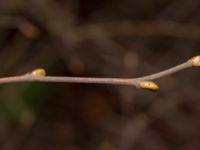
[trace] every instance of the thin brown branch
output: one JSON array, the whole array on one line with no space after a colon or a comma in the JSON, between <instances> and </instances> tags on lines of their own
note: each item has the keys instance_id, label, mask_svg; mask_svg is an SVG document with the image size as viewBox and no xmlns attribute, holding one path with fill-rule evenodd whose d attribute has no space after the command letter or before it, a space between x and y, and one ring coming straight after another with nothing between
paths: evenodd
<instances>
[{"instance_id":1,"label":"thin brown branch","mask_svg":"<svg viewBox=\"0 0 200 150\"><path fill-rule=\"evenodd\" d=\"M7 16L3 15L3 17L1 14L0 19L0 28L11 29L19 29L22 34L28 38L35 39L40 33L39 29L35 26L32 22L25 18L20 16Z\"/></svg>"},{"instance_id":2,"label":"thin brown branch","mask_svg":"<svg viewBox=\"0 0 200 150\"><path fill-rule=\"evenodd\" d=\"M67 77L49 76L45 76L45 70L41 69L38 69L34 71L31 73L19 76L7 77L0 78L0 84L10 83L19 82L60 82L65 83L63 82L72 83L86 83L103 84L107 84L126 85L130 85L134 86L138 88L142 88L147 89L154 90L152 87L142 87L141 84L143 82L160 78L174 73L193 66L200 66L200 56L197 56L179 65L166 70L161 72L146 76L138 78L107 78L79 77ZM147 86L150 86L148 81L148 83Z\"/></svg>"},{"instance_id":3,"label":"thin brown branch","mask_svg":"<svg viewBox=\"0 0 200 150\"><path fill-rule=\"evenodd\" d=\"M191 62L189 61L186 62L181 64L166 70L162 71L161 72L146 76L138 78L138 80L152 80L160 78L174 73L180 71L184 69L186 69L193 66Z\"/></svg>"},{"instance_id":4,"label":"thin brown branch","mask_svg":"<svg viewBox=\"0 0 200 150\"><path fill-rule=\"evenodd\" d=\"M78 39L80 42L88 40L100 39L105 38L99 31L104 30L105 34L106 32L106 37L110 37L110 38L122 36L155 36L157 35L174 37L178 38L182 38L195 40L199 41L200 39L200 26L195 24L184 23L180 23L171 21L153 20L155 21L121 21L113 22L99 23L95 23L88 25L82 26L78 28L77 27L77 32L79 39Z\"/></svg>"},{"instance_id":5,"label":"thin brown branch","mask_svg":"<svg viewBox=\"0 0 200 150\"><path fill-rule=\"evenodd\" d=\"M174 37L178 38L182 38L200 41L200 25L196 24L187 23L183 23L171 21L163 20L155 20L133 21L127 20L125 21L108 22L102 23L94 23L83 25L79 27L74 27L73 30L74 32L69 35L72 37L76 36L76 42L81 42L89 40L101 39L106 37L106 38L110 37L110 38L122 36L153 36L157 35ZM25 18L18 16L0 16L0 28L15 28L20 30L26 36L34 37L38 35L39 31L35 25L31 22ZM61 32L63 36L64 38L70 40L65 36L67 35L62 32ZM55 25L52 26L55 27Z\"/></svg>"}]
</instances>

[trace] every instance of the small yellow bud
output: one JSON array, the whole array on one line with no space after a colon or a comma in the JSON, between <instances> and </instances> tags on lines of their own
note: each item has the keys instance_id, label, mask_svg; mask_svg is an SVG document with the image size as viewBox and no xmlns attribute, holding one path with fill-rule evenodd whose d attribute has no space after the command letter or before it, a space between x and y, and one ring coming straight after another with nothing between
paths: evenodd
<instances>
[{"instance_id":1,"label":"small yellow bud","mask_svg":"<svg viewBox=\"0 0 200 150\"><path fill-rule=\"evenodd\" d=\"M192 65L196 67L200 67L200 55L198 56L197 56L191 59L192 63Z\"/></svg>"},{"instance_id":2,"label":"small yellow bud","mask_svg":"<svg viewBox=\"0 0 200 150\"><path fill-rule=\"evenodd\" d=\"M42 77L46 76L46 72L43 68L39 68L34 70L31 72L32 77L33 76L38 77Z\"/></svg>"},{"instance_id":3,"label":"small yellow bud","mask_svg":"<svg viewBox=\"0 0 200 150\"><path fill-rule=\"evenodd\" d=\"M139 84L139 86L140 88L150 90L155 91L159 89L158 85L154 82L152 81L141 81Z\"/></svg>"}]
</instances>

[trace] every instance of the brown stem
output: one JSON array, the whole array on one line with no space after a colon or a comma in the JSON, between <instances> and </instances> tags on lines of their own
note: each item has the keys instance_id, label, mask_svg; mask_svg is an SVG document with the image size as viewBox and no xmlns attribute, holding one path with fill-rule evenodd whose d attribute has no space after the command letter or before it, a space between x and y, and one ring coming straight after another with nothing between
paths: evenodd
<instances>
[{"instance_id":1,"label":"brown stem","mask_svg":"<svg viewBox=\"0 0 200 150\"><path fill-rule=\"evenodd\" d=\"M195 66L200 62L195 60L199 59L198 60L200 59L200 56L196 56L188 61L176 66L161 72L146 76L137 78L105 78L85 77L68 77L48 76L43 76L32 74L28 74L19 76L7 77L0 78L0 84L10 83L19 82L60 82L65 83L63 82L72 83L86 83L103 84L128 85L132 85L138 88L140 87L140 83L141 81L145 81L157 79L174 73L193 66Z\"/></svg>"}]
</instances>

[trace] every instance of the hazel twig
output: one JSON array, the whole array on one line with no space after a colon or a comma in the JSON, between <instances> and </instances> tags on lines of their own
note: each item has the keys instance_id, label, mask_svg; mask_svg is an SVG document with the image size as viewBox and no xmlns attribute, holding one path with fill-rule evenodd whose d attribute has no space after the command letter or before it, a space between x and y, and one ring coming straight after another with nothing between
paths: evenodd
<instances>
[{"instance_id":1,"label":"hazel twig","mask_svg":"<svg viewBox=\"0 0 200 150\"><path fill-rule=\"evenodd\" d=\"M197 56L181 64L166 70L151 75L143 76L145 77L133 78L105 78L85 77L70 77L50 76L46 76L46 74L45 70L41 68L34 70L30 73L24 75L18 76L6 77L0 78L0 84L10 83L19 82L57 82L66 83L64 82L71 83L87 83L102 84L106 84L125 85L129 85L134 86L137 88L139 88L151 90L158 90L158 85L154 82L150 80L152 80L160 78L174 73L191 67L200 67L200 56Z\"/></svg>"}]
</instances>

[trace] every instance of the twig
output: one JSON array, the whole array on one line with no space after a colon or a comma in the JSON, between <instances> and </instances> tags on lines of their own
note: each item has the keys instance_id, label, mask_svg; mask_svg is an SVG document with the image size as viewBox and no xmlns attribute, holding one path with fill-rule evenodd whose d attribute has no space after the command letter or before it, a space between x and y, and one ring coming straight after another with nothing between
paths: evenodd
<instances>
[{"instance_id":1,"label":"twig","mask_svg":"<svg viewBox=\"0 0 200 150\"><path fill-rule=\"evenodd\" d=\"M200 26L195 24L184 23L180 23L171 21L167 21L158 20L154 21L121 21L113 22L99 23L95 23L83 26L80 27L76 29L78 35L77 35L79 42L90 40L106 38L100 34L99 33L100 30L104 30L106 32L106 36L112 38L112 37L127 36L156 36L154 35L168 36L172 37L190 39L199 41L200 39Z\"/></svg>"},{"instance_id":2,"label":"twig","mask_svg":"<svg viewBox=\"0 0 200 150\"><path fill-rule=\"evenodd\" d=\"M107 78L79 77L67 77L49 76L45 76L46 74L44 69L37 69L27 74L19 76L7 77L0 78L0 84L10 83L19 82L60 82L65 83L63 82L72 83L87 83L102 84L106 84L125 85L131 85L140 88L152 90L157 90L158 86L153 82L149 80L152 80L157 79L174 73L193 66L198 67L200 67L200 56L197 56L179 65L166 70L161 72L146 76L137 78Z\"/></svg>"},{"instance_id":3,"label":"twig","mask_svg":"<svg viewBox=\"0 0 200 150\"><path fill-rule=\"evenodd\" d=\"M1 14L0 19L0 28L11 29L19 29L22 34L28 38L33 39L37 38L40 33L39 29L35 26L32 22L25 18L20 16L7 16L3 15L3 17Z\"/></svg>"}]
</instances>

